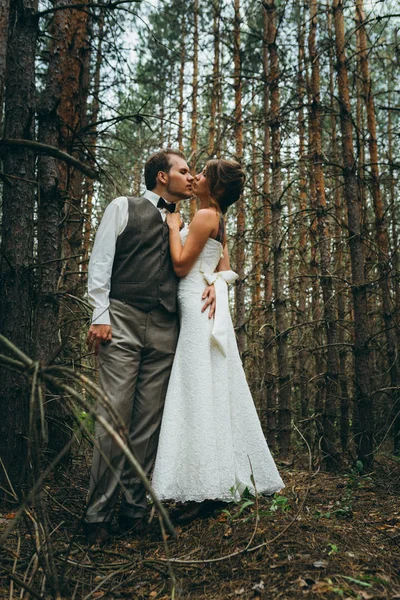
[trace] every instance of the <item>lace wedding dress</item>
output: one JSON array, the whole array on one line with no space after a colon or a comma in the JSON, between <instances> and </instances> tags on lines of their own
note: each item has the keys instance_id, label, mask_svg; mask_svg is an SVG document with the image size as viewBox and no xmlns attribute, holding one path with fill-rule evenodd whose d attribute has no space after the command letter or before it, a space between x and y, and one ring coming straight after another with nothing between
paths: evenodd
<instances>
[{"instance_id":1,"label":"lace wedding dress","mask_svg":"<svg viewBox=\"0 0 400 600\"><path fill-rule=\"evenodd\" d=\"M199 257L189 273L179 281L178 296L181 321L180 334L167 393L152 484L159 498L182 502L215 499L230 501L238 499L246 487L254 494L253 476L257 492L271 494L284 487L264 437L239 356L228 304L227 284L235 280L237 275L231 271L214 273L222 254L222 246L219 241L209 238ZM208 311L200 312L204 302L201 297L206 285L215 283L217 306L215 319L208 319ZM183 244L188 232L187 227L181 233Z\"/></svg>"}]
</instances>

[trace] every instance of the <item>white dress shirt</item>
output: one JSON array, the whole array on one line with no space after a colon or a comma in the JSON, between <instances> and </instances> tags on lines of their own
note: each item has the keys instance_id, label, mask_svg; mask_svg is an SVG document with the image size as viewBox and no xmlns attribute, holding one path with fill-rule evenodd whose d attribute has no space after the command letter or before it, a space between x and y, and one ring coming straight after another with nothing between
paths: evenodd
<instances>
[{"instance_id":1,"label":"white dress shirt","mask_svg":"<svg viewBox=\"0 0 400 600\"><path fill-rule=\"evenodd\" d=\"M88 292L89 302L93 309L92 323L110 325L109 306L109 296L111 284L111 277L116 247L117 238L123 232L127 225L129 213L128 208L128 200L126 196L115 198L107 207L96 234L88 268ZM147 190L143 195L156 207L160 196L151 191ZM163 220L165 221L167 212L165 208L159 210Z\"/></svg>"}]
</instances>

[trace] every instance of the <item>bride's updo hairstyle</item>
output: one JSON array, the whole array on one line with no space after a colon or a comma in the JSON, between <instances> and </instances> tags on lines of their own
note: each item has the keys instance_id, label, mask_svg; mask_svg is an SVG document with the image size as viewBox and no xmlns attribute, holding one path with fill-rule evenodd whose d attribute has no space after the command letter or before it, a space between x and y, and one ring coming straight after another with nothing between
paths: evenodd
<instances>
[{"instance_id":1,"label":"bride's updo hairstyle","mask_svg":"<svg viewBox=\"0 0 400 600\"><path fill-rule=\"evenodd\" d=\"M225 214L228 207L236 202L240 197L243 191L245 179L245 175L239 163L233 160L217 159L213 159L206 162L205 177L209 186L211 199L216 202L221 212Z\"/></svg>"}]
</instances>

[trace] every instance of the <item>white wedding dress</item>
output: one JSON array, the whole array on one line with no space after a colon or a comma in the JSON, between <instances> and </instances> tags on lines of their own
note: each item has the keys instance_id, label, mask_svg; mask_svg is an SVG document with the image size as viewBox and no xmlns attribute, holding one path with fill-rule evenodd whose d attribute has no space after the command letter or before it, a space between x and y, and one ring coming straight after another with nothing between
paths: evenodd
<instances>
[{"instance_id":1,"label":"white wedding dress","mask_svg":"<svg viewBox=\"0 0 400 600\"><path fill-rule=\"evenodd\" d=\"M179 281L178 296L181 322L179 338L167 393L152 484L159 498L182 502L215 499L226 501L237 500L247 487L254 495L253 476L257 492L271 494L284 487L265 440L241 362L228 306L227 283L235 280L237 275L230 271L214 273L222 254L222 244L216 240L209 238L199 257L189 273ZM202 313L202 294L207 284L215 282L217 309L215 319L208 319L208 310ZM186 240L188 228L181 231L182 243Z\"/></svg>"}]
</instances>

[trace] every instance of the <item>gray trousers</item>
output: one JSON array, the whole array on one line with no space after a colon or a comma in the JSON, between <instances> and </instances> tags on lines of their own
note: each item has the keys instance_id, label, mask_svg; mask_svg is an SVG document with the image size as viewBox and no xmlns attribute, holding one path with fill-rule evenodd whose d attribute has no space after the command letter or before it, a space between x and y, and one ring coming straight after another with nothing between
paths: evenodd
<instances>
[{"instance_id":1,"label":"gray trousers","mask_svg":"<svg viewBox=\"0 0 400 600\"><path fill-rule=\"evenodd\" d=\"M116 300L110 300L110 313L112 332L112 341L100 347L98 359L100 384L110 401L129 429L129 435L134 453L146 474L150 473L156 455L159 433L165 398L178 336L178 316L159 308L146 312ZM123 454L115 442L101 427L97 425L95 434L100 447L94 449L86 517L88 523L112 521L121 481L125 489L119 514L133 518L141 518L146 510L146 494L143 486L133 470L127 463ZM99 408L100 413L108 418L106 412Z\"/></svg>"}]
</instances>

